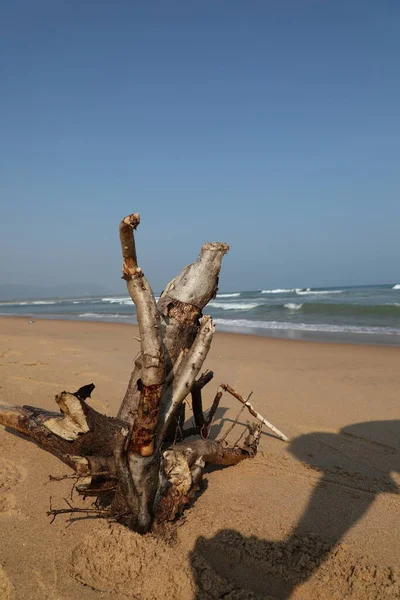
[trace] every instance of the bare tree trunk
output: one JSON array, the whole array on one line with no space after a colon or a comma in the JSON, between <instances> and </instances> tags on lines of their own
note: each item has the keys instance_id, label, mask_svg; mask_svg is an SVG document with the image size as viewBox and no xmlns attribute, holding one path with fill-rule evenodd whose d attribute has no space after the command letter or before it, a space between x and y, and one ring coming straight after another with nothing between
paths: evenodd
<instances>
[{"instance_id":1,"label":"bare tree trunk","mask_svg":"<svg viewBox=\"0 0 400 600\"><path fill-rule=\"evenodd\" d=\"M188 349L192 346L198 330L200 317L203 309L210 300L216 296L218 285L219 274L223 257L229 250L229 245L215 242L204 245L196 262L184 268L180 274L167 285L158 302L165 351L166 371L170 371L183 350ZM142 363L141 353L135 360L135 366L124 398L117 417L131 425L136 417L140 394L137 386L137 382L141 375Z\"/></svg>"},{"instance_id":2,"label":"bare tree trunk","mask_svg":"<svg viewBox=\"0 0 400 600\"><path fill-rule=\"evenodd\" d=\"M86 401L95 387L92 383L73 393L63 392L55 398L61 412L51 412L32 407L0 404L0 424L18 430L74 469L78 483L75 489L85 496L97 496L100 507L106 495L109 501L96 511L98 515L116 519L143 533L149 531L153 525L174 519L196 492L206 463L231 465L256 454L260 429L253 426L242 448L227 448L215 441L208 439L209 429L222 394L219 389L207 418L203 413L201 390L213 377L213 372L206 372L196 381L211 344L215 329L211 317L201 315L203 308L216 295L222 259L230 247L217 242L204 244L197 261L187 267L167 285L157 304L148 281L138 264L134 233L140 222L139 214L132 214L121 221L120 236L123 260L123 275L130 295L136 306L140 335L141 350L134 362L134 368L117 418L109 418L92 409ZM191 392L196 426L184 432L182 411L185 399ZM168 440L182 439L194 433L202 438L168 446ZM70 511L62 509L51 511L53 515Z\"/></svg>"}]
</instances>

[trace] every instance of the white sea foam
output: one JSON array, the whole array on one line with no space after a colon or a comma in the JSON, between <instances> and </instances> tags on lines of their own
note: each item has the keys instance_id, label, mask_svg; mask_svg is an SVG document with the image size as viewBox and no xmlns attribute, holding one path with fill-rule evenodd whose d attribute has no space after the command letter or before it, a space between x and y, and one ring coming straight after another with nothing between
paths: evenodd
<instances>
[{"instance_id":1,"label":"white sea foam","mask_svg":"<svg viewBox=\"0 0 400 600\"><path fill-rule=\"evenodd\" d=\"M277 288L279 289L266 290L262 290L261 293L264 294L276 294L291 293L296 291L296 289L281 289Z\"/></svg>"},{"instance_id":2,"label":"white sea foam","mask_svg":"<svg viewBox=\"0 0 400 600\"><path fill-rule=\"evenodd\" d=\"M229 293L221 294L217 294L217 298L233 297L237 297L241 295L240 291L235 293Z\"/></svg>"},{"instance_id":3,"label":"white sea foam","mask_svg":"<svg viewBox=\"0 0 400 600\"><path fill-rule=\"evenodd\" d=\"M84 313L77 315L82 318L103 318L104 316L103 314L95 313ZM111 314L110 316L112 316Z\"/></svg>"},{"instance_id":4,"label":"white sea foam","mask_svg":"<svg viewBox=\"0 0 400 600\"><path fill-rule=\"evenodd\" d=\"M2 305L17 306L23 306L42 305L49 305L56 304L62 302L61 300L59 301L53 301L41 300L35 301L29 300L31 301L15 302L10 301L6 302L1 302L0 304Z\"/></svg>"},{"instance_id":5,"label":"white sea foam","mask_svg":"<svg viewBox=\"0 0 400 600\"><path fill-rule=\"evenodd\" d=\"M284 307L289 309L292 310L298 310L302 308L303 304L289 303L285 304L284 303Z\"/></svg>"},{"instance_id":6,"label":"white sea foam","mask_svg":"<svg viewBox=\"0 0 400 600\"><path fill-rule=\"evenodd\" d=\"M118 304L122 305L129 304L133 304L133 300L129 297L115 297L117 298L111 297L107 297L109 298L102 298L101 301L103 302L107 302L113 304Z\"/></svg>"},{"instance_id":7,"label":"white sea foam","mask_svg":"<svg viewBox=\"0 0 400 600\"><path fill-rule=\"evenodd\" d=\"M5 302L0 302L0 306L19 306L28 305L31 303L27 302L21 302L3 301Z\"/></svg>"},{"instance_id":8,"label":"white sea foam","mask_svg":"<svg viewBox=\"0 0 400 600\"><path fill-rule=\"evenodd\" d=\"M260 305L261 304L255 303L224 303L216 301L212 301L210 302L209 302L208 306L221 309L224 310L250 310Z\"/></svg>"},{"instance_id":9,"label":"white sea foam","mask_svg":"<svg viewBox=\"0 0 400 600\"><path fill-rule=\"evenodd\" d=\"M17 306L21 306L40 305L49 305L56 304L62 302L61 300L59 301L55 301L40 300L36 301L32 301L14 302L8 302L2 303L0 304L5 304Z\"/></svg>"},{"instance_id":10,"label":"white sea foam","mask_svg":"<svg viewBox=\"0 0 400 600\"><path fill-rule=\"evenodd\" d=\"M395 290L400 290L400 284L395 284L397 285L394 285L392 289Z\"/></svg>"},{"instance_id":11,"label":"white sea foam","mask_svg":"<svg viewBox=\"0 0 400 600\"><path fill-rule=\"evenodd\" d=\"M134 304L133 303L132 299L129 297L109 297L107 298L103 298L99 301L103 302L107 302L111 304L130 305ZM155 300L158 301L160 297L156 296L155 295Z\"/></svg>"},{"instance_id":12,"label":"white sea foam","mask_svg":"<svg viewBox=\"0 0 400 600\"><path fill-rule=\"evenodd\" d=\"M343 290L330 290L314 291L309 288L305 289L307 290L301 290L297 289L296 292L297 295L320 295L335 294L342 293Z\"/></svg>"},{"instance_id":13,"label":"white sea foam","mask_svg":"<svg viewBox=\"0 0 400 600\"><path fill-rule=\"evenodd\" d=\"M213 320L216 324L229 329L238 331L246 329L284 330L335 333L351 333L360 334L383 335L400 335L400 329L392 328L388 327L340 325L328 324L311 324L273 321L255 321L244 319L227 319L217 318Z\"/></svg>"}]
</instances>

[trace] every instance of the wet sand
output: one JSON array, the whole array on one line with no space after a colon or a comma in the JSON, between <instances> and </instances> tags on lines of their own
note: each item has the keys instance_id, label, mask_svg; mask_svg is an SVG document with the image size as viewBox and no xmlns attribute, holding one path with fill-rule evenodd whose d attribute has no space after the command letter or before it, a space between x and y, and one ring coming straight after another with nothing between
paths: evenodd
<instances>
[{"instance_id":1,"label":"wet sand","mask_svg":"<svg viewBox=\"0 0 400 600\"><path fill-rule=\"evenodd\" d=\"M71 471L60 462L21 437L0 428L0 599L6 600L32 598L51 600L134 599L267 599L392 599L400 597L400 528L399 524L400 442L399 390L400 386L400 348L296 341L217 333L205 366L214 369L215 377L205 390L205 404L210 403L219 382L227 382L244 395L253 390L252 400L258 411L290 437L290 444L284 444L264 429L259 455L254 459L226 469L211 470L206 474L207 488L186 513L173 544L139 536L117 525L94 519L69 520L62 515L51 524L47 512L51 496L53 507L62 507L71 490L70 481L49 482L49 474L62 475ZM97 386L90 404L98 410L114 416L123 396L138 346L136 328L131 325L38 320L31 324L24 318L1 318L0 323L0 401L54 409L54 395L64 389L73 390L93 381ZM212 430L214 436L228 427L241 407L225 394ZM244 426L237 426L229 436L232 443L240 436ZM241 424L251 416L243 413Z\"/></svg>"}]
</instances>

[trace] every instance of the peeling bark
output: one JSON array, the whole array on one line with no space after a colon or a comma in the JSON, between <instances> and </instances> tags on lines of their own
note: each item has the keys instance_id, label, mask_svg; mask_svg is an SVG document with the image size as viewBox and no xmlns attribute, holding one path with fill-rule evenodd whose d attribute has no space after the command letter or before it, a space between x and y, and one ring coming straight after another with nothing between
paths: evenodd
<instances>
[{"instance_id":1,"label":"peeling bark","mask_svg":"<svg viewBox=\"0 0 400 600\"><path fill-rule=\"evenodd\" d=\"M198 259L192 264L185 267L179 275L168 284L160 298L157 306L160 314L162 335L165 350L166 372L171 370L182 350L190 348L196 337L203 308L217 294L219 274L223 257L229 250L229 245L216 242L205 244L202 248ZM135 364L125 396L118 414L118 418L132 424L136 417L140 394L137 388L137 382L140 378L141 368L141 355L135 360Z\"/></svg>"},{"instance_id":2,"label":"peeling bark","mask_svg":"<svg viewBox=\"0 0 400 600\"><path fill-rule=\"evenodd\" d=\"M88 430L77 434L72 440L65 437L65 421L69 419L68 415L25 405L21 406L15 406L0 404L0 424L18 431L29 438L67 464L75 470L79 463L78 458L82 457L86 460L92 460L96 470L99 470L99 465L107 462L107 458L113 456L114 440L115 436L124 424L113 418L107 417L96 411L83 401L75 398L79 403L86 420ZM56 399L65 394L63 391ZM62 403L59 408L63 409L64 405ZM66 431L70 431L69 425Z\"/></svg>"},{"instance_id":3,"label":"peeling bark","mask_svg":"<svg viewBox=\"0 0 400 600\"><path fill-rule=\"evenodd\" d=\"M132 214L121 221L119 230L123 261L123 274L129 294L136 306L140 335L141 351L136 358L128 387L117 418L107 417L92 409L86 401L94 390L94 383L83 386L76 393L62 392L56 397L59 413L29 406L0 405L0 424L20 432L60 459L74 470L75 488L81 495L97 497L96 508L89 511L95 515L118 520L138 532L146 533L153 527L176 518L197 493L206 464L233 465L256 454L260 430L253 425L243 446L230 448L209 438L210 427L222 395L222 389L218 390L208 415L204 415L201 391L214 375L208 370L196 380L208 353L215 330L211 317L202 315L203 308L216 295L222 258L229 248L226 244L215 242L204 245L197 260L183 269L181 273L168 284L157 305L148 281L138 264L134 233L140 222L139 214ZM189 393L192 397L195 426L183 432L184 402ZM68 504L68 508L49 510L51 515L88 511ZM234 394L259 419L258 413L232 389L224 385L224 389ZM190 434L202 438L169 445L169 440L185 439Z\"/></svg>"},{"instance_id":4,"label":"peeling bark","mask_svg":"<svg viewBox=\"0 0 400 600\"><path fill-rule=\"evenodd\" d=\"M60 418L59 416L55 417L51 417L44 421L43 425L53 433L69 441L76 440L80 434L89 432L89 428L85 414L80 400L75 396L67 392L63 392L58 396L56 396L56 400L64 416Z\"/></svg>"},{"instance_id":5,"label":"peeling bark","mask_svg":"<svg viewBox=\"0 0 400 600\"><path fill-rule=\"evenodd\" d=\"M157 438L161 445L168 427L174 414L191 390L197 375L201 369L210 347L215 330L215 326L209 316L203 316L202 320L198 333L194 342L186 357L183 361L173 381L173 384L167 389L165 394L161 400L161 416Z\"/></svg>"},{"instance_id":6,"label":"peeling bark","mask_svg":"<svg viewBox=\"0 0 400 600\"><path fill-rule=\"evenodd\" d=\"M165 378L165 369L164 348L160 326L160 315L157 308L153 293L148 282L138 264L133 233L141 221L138 214L131 214L120 222L120 237L123 259L123 277L126 281L128 290L132 299L136 306L140 334L141 352L141 373L137 386L139 394L138 411L133 426L129 451L144 456L150 456L154 451L153 433L157 423L161 395Z\"/></svg>"},{"instance_id":7,"label":"peeling bark","mask_svg":"<svg viewBox=\"0 0 400 600\"><path fill-rule=\"evenodd\" d=\"M208 464L229 466L234 465L247 458L251 458L256 454L261 431L260 426L252 425L248 427L249 433L242 447L225 448L217 442L212 440L195 440L175 445L163 453L164 471L165 475L155 517L156 523L160 523L173 520L193 497L197 491L203 475L204 466Z\"/></svg>"}]
</instances>

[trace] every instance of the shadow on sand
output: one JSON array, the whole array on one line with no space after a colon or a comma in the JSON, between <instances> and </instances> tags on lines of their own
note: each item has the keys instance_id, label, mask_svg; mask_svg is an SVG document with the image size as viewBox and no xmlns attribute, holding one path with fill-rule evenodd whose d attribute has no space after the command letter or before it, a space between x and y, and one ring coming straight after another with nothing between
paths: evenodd
<instances>
[{"instance_id":1,"label":"shadow on sand","mask_svg":"<svg viewBox=\"0 0 400 600\"><path fill-rule=\"evenodd\" d=\"M347 578L347 588L355 585L354 579L357 575L357 565L345 565L345 557L337 554L339 541L363 516L380 493L399 494L399 488L391 474L400 472L400 421L376 421L350 425L335 433L318 432L300 436L292 440L288 451L302 463L298 468L314 470L322 474L303 514L290 536L280 542L265 540L252 536L246 537L233 530L222 530L212 538L199 537L191 555L192 565L198 590L196 600L239 600L261 598L288 599L299 584L306 582L315 572L322 575L322 594L314 597L327 598L357 597L353 595L330 595L329 584L337 588L334 581L330 582L326 579ZM400 598L400 585L390 568L379 573L364 567L362 576L365 580L360 589L360 598ZM323 573L328 557L336 562L328 575ZM362 593L371 585L375 586L370 595Z\"/></svg>"}]
</instances>

